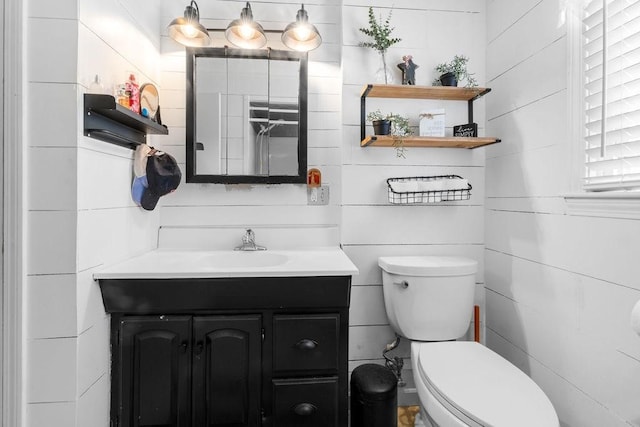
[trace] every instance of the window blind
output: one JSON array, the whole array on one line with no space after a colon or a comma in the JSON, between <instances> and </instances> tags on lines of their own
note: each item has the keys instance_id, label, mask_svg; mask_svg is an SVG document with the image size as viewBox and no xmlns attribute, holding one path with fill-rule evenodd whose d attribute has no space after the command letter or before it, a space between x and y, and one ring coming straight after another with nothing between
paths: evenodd
<instances>
[{"instance_id":1,"label":"window blind","mask_svg":"<svg viewBox=\"0 0 640 427\"><path fill-rule=\"evenodd\" d=\"M585 170L584 186L586 190L593 191L640 188L640 0L587 0L584 8L583 23L584 104Z\"/></svg>"}]
</instances>

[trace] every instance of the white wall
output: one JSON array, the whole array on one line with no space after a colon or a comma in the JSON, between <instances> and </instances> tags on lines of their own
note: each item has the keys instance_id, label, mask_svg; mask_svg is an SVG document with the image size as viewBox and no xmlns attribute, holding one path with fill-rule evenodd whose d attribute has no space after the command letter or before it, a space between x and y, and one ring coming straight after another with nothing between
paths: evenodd
<instances>
[{"instance_id":1,"label":"white wall","mask_svg":"<svg viewBox=\"0 0 640 427\"><path fill-rule=\"evenodd\" d=\"M360 270L360 275L354 278L351 303L349 351L350 370L363 363L383 363L382 349L395 338L385 314L378 257L384 255L446 254L470 256L479 262L476 303L483 305L484 186L484 149L408 148L405 158L397 158L393 148L360 147L360 94L364 84L375 83L375 75L381 61L374 50L358 47L359 42L369 39L357 29L368 26L368 6L374 6L376 17L386 19L390 3L383 1L345 0L343 4L342 47L343 91L342 140L342 242L344 250ZM432 0L419 2L403 0L394 2L391 23L395 28L393 35L403 40L388 50L387 62L394 72L396 83L400 83L401 75L396 66L404 55L411 54L419 67L416 72L416 85L430 85L435 76L435 64L451 60L456 53L470 57L469 70L475 72L480 85L485 84L485 28L484 1L456 1ZM442 175L457 174L467 178L473 187L471 200L432 205L396 206L387 203L386 179L392 177ZM418 114L423 109L445 107L447 132L451 134L453 125L467 123L466 103L446 101L420 101L367 98L367 110L399 113L408 117L417 135ZM410 368L409 347L405 341L395 353L406 358L404 377L408 382L409 394L400 389L399 404L416 403L415 390L411 391L412 375ZM481 136L484 131L484 99L476 102L474 118L479 125Z\"/></svg>"},{"instance_id":2,"label":"white wall","mask_svg":"<svg viewBox=\"0 0 640 427\"><path fill-rule=\"evenodd\" d=\"M368 2L332 0L304 6L323 35L323 45L309 55L309 167L320 167L324 182L332 187L329 206L307 206L305 185L232 186L182 183L178 191L161 199L161 208L149 214L130 202L131 151L82 136L82 94L97 73L108 87L125 79L132 70L141 82L155 82L161 89L162 120L169 126L169 135L153 138L150 143L175 155L184 170L184 107L185 67L184 50L166 37L165 24L184 11L183 1L166 0L160 8L154 1L110 0L51 2L31 0L29 4L29 183L27 316L28 320L28 426L107 426L109 418L109 327L96 284L90 279L94 269L155 247L158 225L167 230L219 226L286 227L342 224L342 244L362 273L354 279L350 335L350 368L369 361L381 362L381 348L394 337L384 314L380 275L376 262L378 255L447 253L467 255L480 261L477 302L482 305L483 259L484 149L408 149L407 159L397 159L392 149L359 147L359 95L362 85L372 81L378 62L375 52L356 46L363 37L356 29L366 24ZM395 65L403 54L412 54L418 66L418 84L427 84L433 79L432 67L459 52L471 57L470 66L481 84L485 82L484 69L484 2L431 0L419 4L405 0L395 5L393 21L403 42L390 50L388 59ZM429 175L456 173L469 179L474 188L470 201L433 206L388 206L384 180L392 176ZM417 125L417 112L424 107L447 107L447 126L466 122L466 105L455 103L379 100L379 108L412 115L412 124ZM281 28L293 19L300 4L288 0L252 4L254 15L267 28ZM203 23L208 27L222 26L238 15L245 2L200 1ZM484 100L476 104L476 120L484 133ZM453 26L459 35L445 40L441 34ZM386 13L384 1L372 3ZM56 109L41 100L56 100ZM406 344L399 353L408 357Z\"/></svg>"},{"instance_id":3,"label":"white wall","mask_svg":"<svg viewBox=\"0 0 640 427\"><path fill-rule=\"evenodd\" d=\"M97 73L107 89L127 78L129 72L135 73L139 82L158 82L159 18L151 1L117 0L69 0L54 2L33 0L28 3L28 97L27 101L28 139L28 241L27 245L28 277L26 288L27 356L25 367L27 371L27 426L109 426L110 366L109 325L97 284L92 279L92 272L97 268L146 251L156 246L159 214L142 211L131 201L132 151L83 136L83 94Z\"/></svg>"},{"instance_id":4,"label":"white wall","mask_svg":"<svg viewBox=\"0 0 640 427\"><path fill-rule=\"evenodd\" d=\"M341 170L340 165L341 113L340 44L339 36L340 20L339 0L331 0L305 5L310 19L323 36L323 44L309 55L308 96L308 167L317 167L322 171L323 184L330 185L330 203L326 206L307 206L307 185L263 185L181 184L177 192L162 199L161 227L176 227L249 226L257 229L256 238L260 244L259 227L310 225L337 225L340 219ZM162 85L160 99L163 122L168 125L170 134L157 143L176 157L182 169L185 170L185 48L169 38L165 29L162 35L161 81ZM271 0L251 4L254 17L266 29L282 29L294 19L300 4L293 0ZM201 21L207 28L224 28L232 20L238 18L245 2L207 0L199 2ZM167 23L184 12L184 1L166 0L163 6L163 22ZM223 32L210 32L216 46L224 45ZM281 48L278 39L273 48Z\"/></svg>"},{"instance_id":5,"label":"white wall","mask_svg":"<svg viewBox=\"0 0 640 427\"><path fill-rule=\"evenodd\" d=\"M320 167L324 181L332 187L329 206L307 206L305 185L282 185L226 186L219 184L182 184L178 191L162 200L161 224L165 231L187 227L245 226L259 227L342 224L342 245L362 273L353 282L350 338L350 368L369 361L381 362L381 348L394 337L387 322L382 299L380 274L376 262L378 255L444 253L468 255L482 263L483 246L484 150L436 149L409 149L406 159L397 159L392 149L359 148L359 94L363 85L372 81L379 60L374 52L356 46L363 37L356 29L367 24L367 2L334 0L304 5L323 37L323 45L309 54L309 167ZM443 0L423 2L417 10L415 3L407 0L395 5L393 22L403 42L388 52L394 67L403 54L411 53L419 65L418 84L429 84L433 78L432 67L460 52L471 57L471 67L480 82L484 83L484 2L465 0L452 5ZM396 207L386 203L385 178L393 176L450 174L455 173L469 178L474 188L472 200L441 206ZM184 167L185 101L185 50L163 34L162 47L161 105L164 122L169 126L170 135L157 142L174 155ZM412 124L417 126L417 114L422 107L442 106L448 108L448 127L466 122L466 103L386 101L378 107L412 115ZM291 0L252 4L254 17L267 29L282 28L291 20L299 5ZM202 22L209 28L222 28L239 14L242 4L237 2L208 1L199 3ZM173 0L166 0L163 21L168 22L183 12L184 4ZM477 103L475 118L482 129L484 122L484 100ZM443 40L441 33L451 26L459 28L458 37ZM478 277L478 303L482 304L482 267ZM223 43L221 34L212 32L215 44ZM408 357L408 346L402 345L401 353Z\"/></svg>"},{"instance_id":6,"label":"white wall","mask_svg":"<svg viewBox=\"0 0 640 427\"><path fill-rule=\"evenodd\" d=\"M487 99L487 130L503 139L502 143L487 148L486 173L487 190L486 233L486 325L488 346L505 356L533 378L552 400L563 425L580 427L640 425L640 340L629 328L629 317L632 306L640 297L638 253L640 246L640 225L637 219L617 218L618 213L603 210L594 216L573 210L562 196L572 190L572 144L579 150L580 141L571 140L568 85L568 35L563 7L569 2L557 0L529 0L525 1L489 0L487 4L487 79L494 92Z\"/></svg>"}]
</instances>

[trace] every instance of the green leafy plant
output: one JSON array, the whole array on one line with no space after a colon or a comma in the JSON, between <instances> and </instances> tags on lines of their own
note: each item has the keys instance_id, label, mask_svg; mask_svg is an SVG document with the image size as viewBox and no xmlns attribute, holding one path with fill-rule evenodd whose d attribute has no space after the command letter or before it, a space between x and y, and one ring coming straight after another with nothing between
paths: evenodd
<instances>
[{"instance_id":1,"label":"green leafy plant","mask_svg":"<svg viewBox=\"0 0 640 427\"><path fill-rule=\"evenodd\" d=\"M389 120L387 115L384 115L379 109L375 111L373 111L368 113L367 117L367 121L370 122L386 120Z\"/></svg>"},{"instance_id":2,"label":"green leafy plant","mask_svg":"<svg viewBox=\"0 0 640 427\"><path fill-rule=\"evenodd\" d=\"M460 82L464 80L467 82L465 87L477 87L477 82L472 73L469 73L467 69L468 58L463 55L455 55L453 59L449 62L438 64L435 68L440 74L451 73L455 75L457 81ZM438 77L431 83L435 86L440 86L441 82Z\"/></svg>"},{"instance_id":3,"label":"green leafy plant","mask_svg":"<svg viewBox=\"0 0 640 427\"><path fill-rule=\"evenodd\" d=\"M390 27L390 21L392 14L392 10L390 10L386 19L383 23L380 15L380 22L377 21L372 7L369 7L368 14L369 28L360 28L359 30L366 35L372 38L374 42L360 42L359 46L375 49L381 54L385 54L389 47L401 41L401 38L391 37L391 34L395 27Z\"/></svg>"},{"instance_id":4,"label":"green leafy plant","mask_svg":"<svg viewBox=\"0 0 640 427\"><path fill-rule=\"evenodd\" d=\"M408 118L405 117L398 114L390 113L386 117L391 123L391 135L402 137L413 135L410 127Z\"/></svg>"},{"instance_id":5,"label":"green leafy plant","mask_svg":"<svg viewBox=\"0 0 640 427\"><path fill-rule=\"evenodd\" d=\"M406 117L396 114L392 113L386 116L391 122L391 134L394 141L393 145L396 150L397 157L405 158L406 148L404 145L404 138L413 134L413 133L409 125L409 121Z\"/></svg>"},{"instance_id":6,"label":"green leafy plant","mask_svg":"<svg viewBox=\"0 0 640 427\"><path fill-rule=\"evenodd\" d=\"M377 51L381 56L383 64L385 83L388 83L386 59L385 55L389 47L401 41L401 39L396 37L391 37L394 27L389 26L392 14L392 9L389 10L386 20L382 21L382 15L377 21L374 13L373 8L369 6L368 13L369 28L360 28L359 31L372 38L374 41L360 42L358 46L371 48Z\"/></svg>"},{"instance_id":7,"label":"green leafy plant","mask_svg":"<svg viewBox=\"0 0 640 427\"><path fill-rule=\"evenodd\" d=\"M369 112L367 116L367 121L372 122L380 120L386 120L390 121L391 127L391 135L394 141L393 145L396 150L396 155L399 157L405 157L406 148L403 146L404 138L413 134L407 118L401 115L393 113L384 114L379 110L374 110L376 111Z\"/></svg>"}]
</instances>

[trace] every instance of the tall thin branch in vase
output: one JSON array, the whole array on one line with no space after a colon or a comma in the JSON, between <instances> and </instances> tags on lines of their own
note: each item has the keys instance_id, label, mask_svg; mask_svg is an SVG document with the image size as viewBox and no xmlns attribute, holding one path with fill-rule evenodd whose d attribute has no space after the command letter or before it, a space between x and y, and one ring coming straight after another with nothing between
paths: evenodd
<instances>
[{"instance_id":1,"label":"tall thin branch in vase","mask_svg":"<svg viewBox=\"0 0 640 427\"><path fill-rule=\"evenodd\" d=\"M381 15L377 21L372 7L369 7L368 14L369 28L360 28L359 31L372 38L374 41L360 42L358 46L371 48L377 51L381 55L385 72L385 84L388 84L386 72L387 68L385 55L389 47L401 41L401 39L396 37L391 37L394 27L390 27L390 21L392 14L392 9L390 9L386 19L383 21Z\"/></svg>"}]
</instances>

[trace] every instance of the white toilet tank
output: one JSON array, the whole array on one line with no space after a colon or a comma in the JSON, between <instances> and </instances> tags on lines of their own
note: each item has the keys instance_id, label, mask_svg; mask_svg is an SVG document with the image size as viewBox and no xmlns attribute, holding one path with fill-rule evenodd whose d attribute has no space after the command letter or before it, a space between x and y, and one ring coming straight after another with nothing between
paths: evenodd
<instances>
[{"instance_id":1,"label":"white toilet tank","mask_svg":"<svg viewBox=\"0 0 640 427\"><path fill-rule=\"evenodd\" d=\"M477 262L469 258L449 256L394 256L392 257L380 257L377 262L382 269L384 301L388 318L396 333L411 340L420 341L440 341L457 339L465 334L469 326L473 308Z\"/></svg>"}]
</instances>

